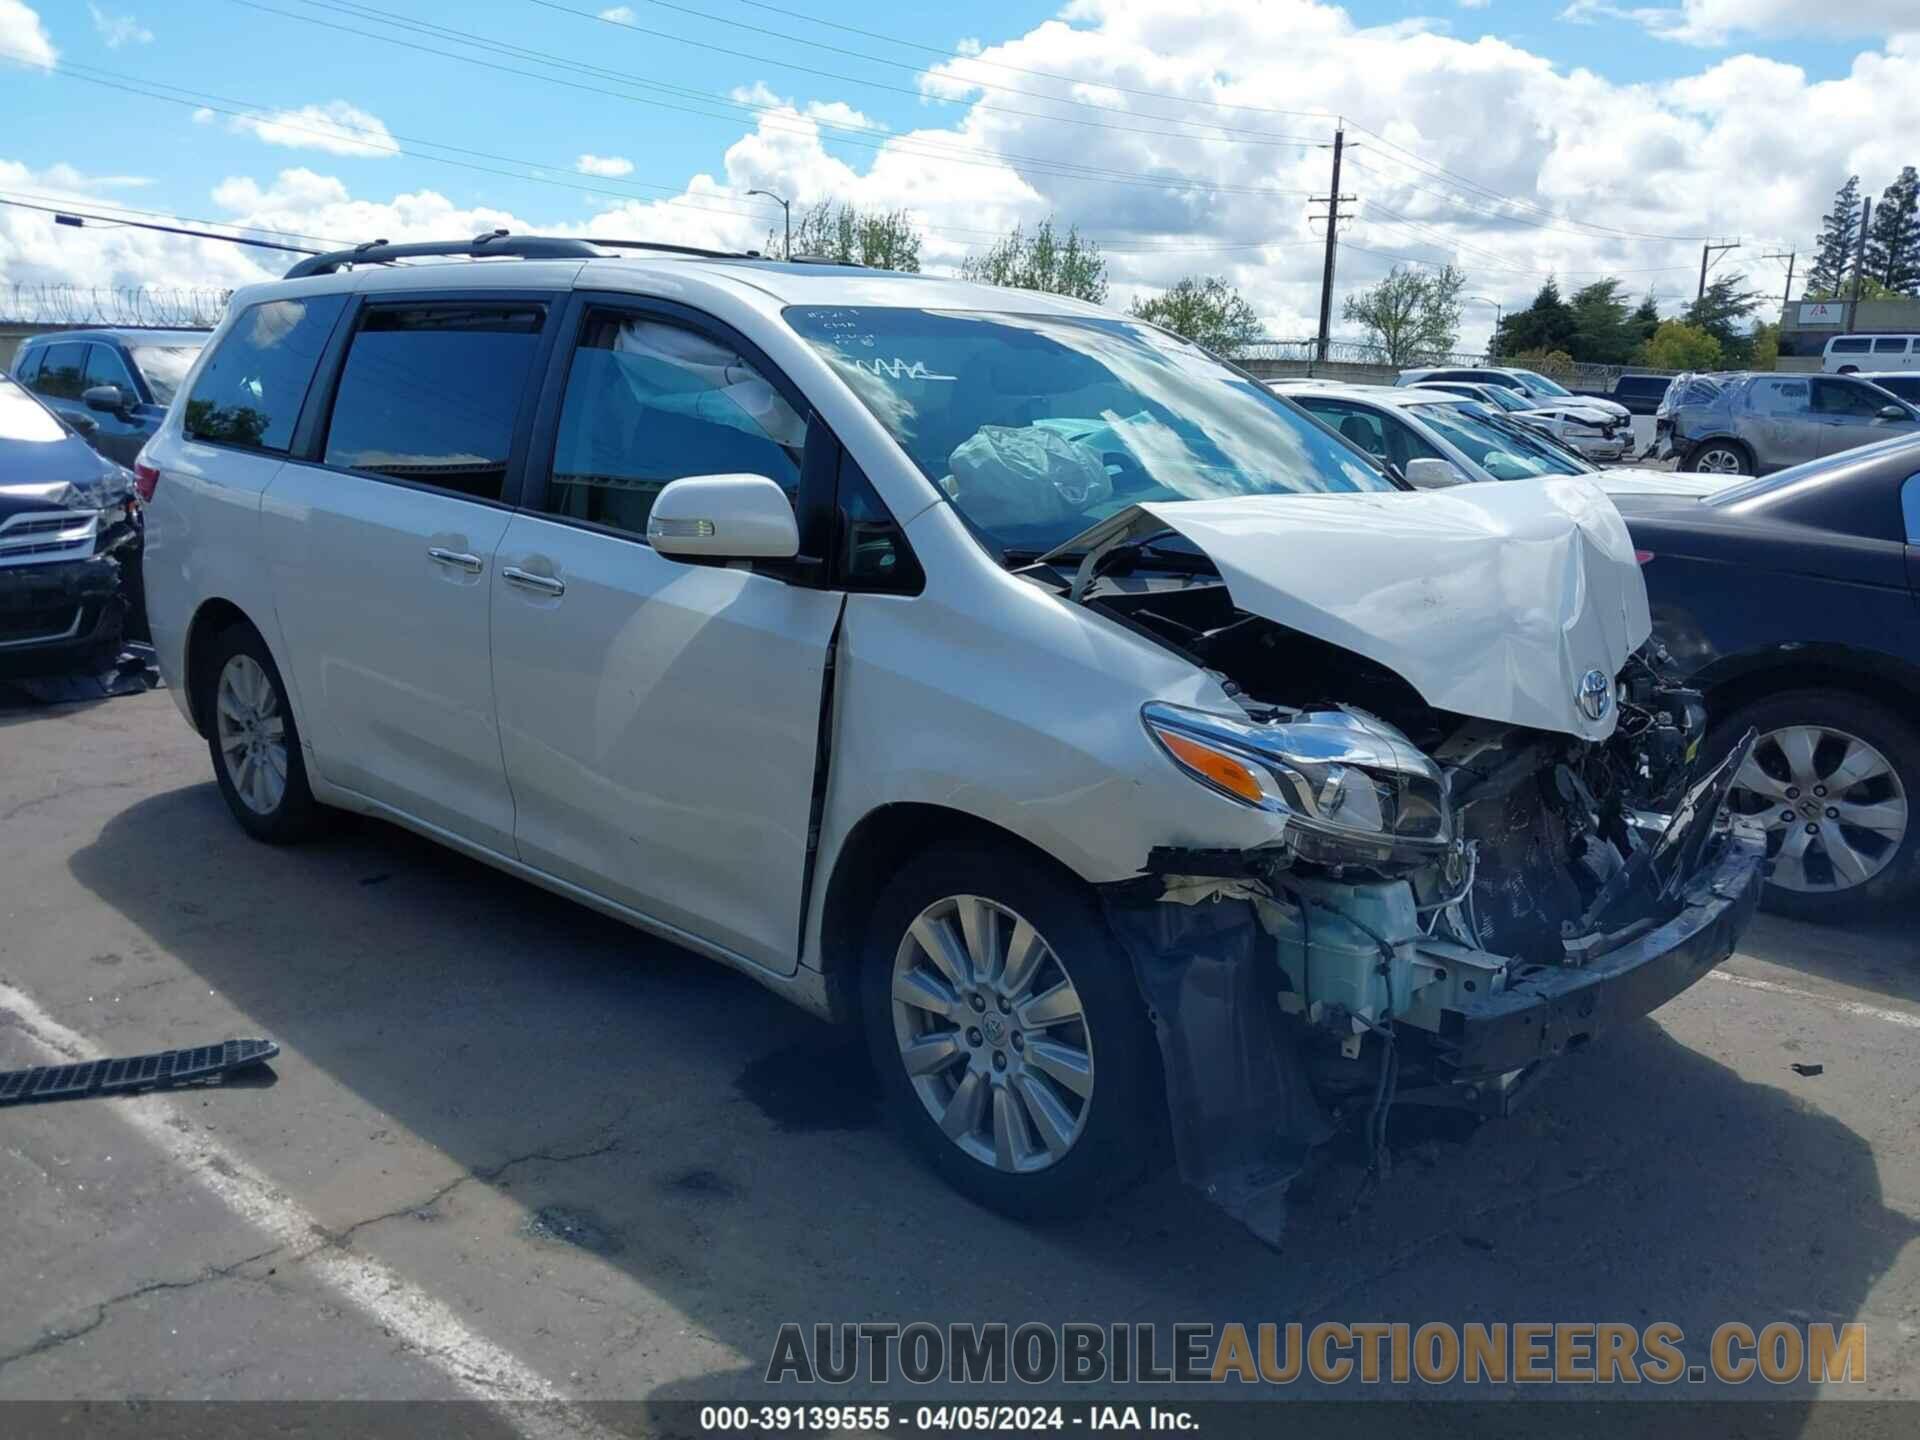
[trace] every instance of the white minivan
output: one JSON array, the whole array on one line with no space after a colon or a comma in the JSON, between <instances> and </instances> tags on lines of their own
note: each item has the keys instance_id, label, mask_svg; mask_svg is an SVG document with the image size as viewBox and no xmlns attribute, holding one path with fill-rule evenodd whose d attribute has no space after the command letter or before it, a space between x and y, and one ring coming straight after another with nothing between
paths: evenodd
<instances>
[{"instance_id":1,"label":"white minivan","mask_svg":"<svg viewBox=\"0 0 1920 1440\"><path fill-rule=\"evenodd\" d=\"M1920 335L1906 334L1837 335L1828 341L1823 352L1823 370L1827 373L1849 374L1858 372L1896 370L1920 368Z\"/></svg>"},{"instance_id":2,"label":"white minivan","mask_svg":"<svg viewBox=\"0 0 1920 1440\"><path fill-rule=\"evenodd\" d=\"M1072 300L927 277L645 246L496 235L450 244L374 245L304 261L283 281L241 290L135 473L148 502L146 584L159 663L238 823L263 841L293 841L335 807L384 818L737 968L822 1016L863 1025L890 1111L910 1141L959 1189L1017 1216L1078 1212L1143 1173L1170 1134L1183 1175L1256 1227L1310 1146L1363 1117L1376 1144L1397 1095L1497 1112L1543 1063L1691 985L1734 946L1759 897L1761 843L1719 817L1746 741L1705 741L1699 698L1664 678L1631 540L1612 504L1583 478L1422 493L1253 379L1155 327Z\"/></svg>"}]
</instances>

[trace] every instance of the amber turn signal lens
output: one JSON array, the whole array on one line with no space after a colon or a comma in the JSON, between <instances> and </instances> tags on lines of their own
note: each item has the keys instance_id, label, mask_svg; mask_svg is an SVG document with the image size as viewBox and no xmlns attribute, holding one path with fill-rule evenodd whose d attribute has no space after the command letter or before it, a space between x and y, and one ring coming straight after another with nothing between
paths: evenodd
<instances>
[{"instance_id":1,"label":"amber turn signal lens","mask_svg":"<svg viewBox=\"0 0 1920 1440\"><path fill-rule=\"evenodd\" d=\"M1158 730L1154 731L1169 751L1181 764L1223 789L1252 805L1262 805L1265 800L1265 793L1255 773L1245 764L1200 742L1174 732Z\"/></svg>"}]
</instances>

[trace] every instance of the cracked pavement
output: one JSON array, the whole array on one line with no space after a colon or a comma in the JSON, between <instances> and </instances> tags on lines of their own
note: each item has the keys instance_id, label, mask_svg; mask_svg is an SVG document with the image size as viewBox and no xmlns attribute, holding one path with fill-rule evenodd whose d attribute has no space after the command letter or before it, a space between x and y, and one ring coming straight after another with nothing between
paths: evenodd
<instances>
[{"instance_id":1,"label":"cracked pavement","mask_svg":"<svg viewBox=\"0 0 1920 1440\"><path fill-rule=\"evenodd\" d=\"M1832 931L1764 919L1724 972L1559 1068L1519 1115L1478 1128L1399 1126L1393 1170L1359 1207L1360 1167L1336 1149L1301 1188L1284 1252L1272 1254L1167 1175L1078 1225L1027 1230L970 1208L878 1129L855 1046L740 977L381 825L352 821L315 846L279 851L247 841L222 809L202 747L158 693L57 710L0 709L0 981L108 1055L262 1034L282 1043L271 1084L0 1110L0 1398L440 1398L486 1391L496 1380L328 1279L342 1257L365 1260L432 1299L462 1326L573 1399L755 1399L779 1323L788 1320L1306 1321L1674 1320L1700 1339L1725 1319L1866 1321L1870 1396L1915 1396L1920 1315L1920 1151L1914 1146L1920 1039L1920 939L1893 920ZM0 1069L47 1061L30 1017L0 1011ZM250 1175L297 1228L271 1234L222 1197ZM1791 1387L1752 1396L1788 1408L1813 1399Z\"/></svg>"}]
</instances>

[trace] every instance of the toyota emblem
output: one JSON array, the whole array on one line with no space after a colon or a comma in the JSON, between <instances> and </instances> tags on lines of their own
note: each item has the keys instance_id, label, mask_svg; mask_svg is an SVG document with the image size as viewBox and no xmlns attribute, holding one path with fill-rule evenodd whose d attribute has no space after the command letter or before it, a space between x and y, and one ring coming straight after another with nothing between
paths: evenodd
<instances>
[{"instance_id":1,"label":"toyota emblem","mask_svg":"<svg viewBox=\"0 0 1920 1440\"><path fill-rule=\"evenodd\" d=\"M1612 701L1612 687L1605 673L1597 668L1588 671L1582 679L1577 691L1577 700L1581 710L1590 719L1596 721L1604 719L1608 712Z\"/></svg>"}]
</instances>

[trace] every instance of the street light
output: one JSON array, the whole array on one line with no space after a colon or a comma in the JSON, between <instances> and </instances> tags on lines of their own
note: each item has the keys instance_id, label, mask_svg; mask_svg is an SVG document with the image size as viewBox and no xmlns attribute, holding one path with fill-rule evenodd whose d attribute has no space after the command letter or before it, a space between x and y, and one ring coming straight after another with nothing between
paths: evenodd
<instances>
[{"instance_id":1,"label":"street light","mask_svg":"<svg viewBox=\"0 0 1920 1440\"><path fill-rule=\"evenodd\" d=\"M749 197L760 196L773 199L780 204L783 210L785 237L783 259L791 260L791 232L790 203L786 199L771 191L760 189L752 189L746 192Z\"/></svg>"},{"instance_id":2,"label":"street light","mask_svg":"<svg viewBox=\"0 0 1920 1440\"><path fill-rule=\"evenodd\" d=\"M1489 344L1489 350L1492 350L1493 340L1497 340L1497 336L1501 321L1502 313L1502 307L1498 301L1486 297L1472 296L1464 297L1468 302L1488 304L1495 309L1496 315L1493 337Z\"/></svg>"}]
</instances>

